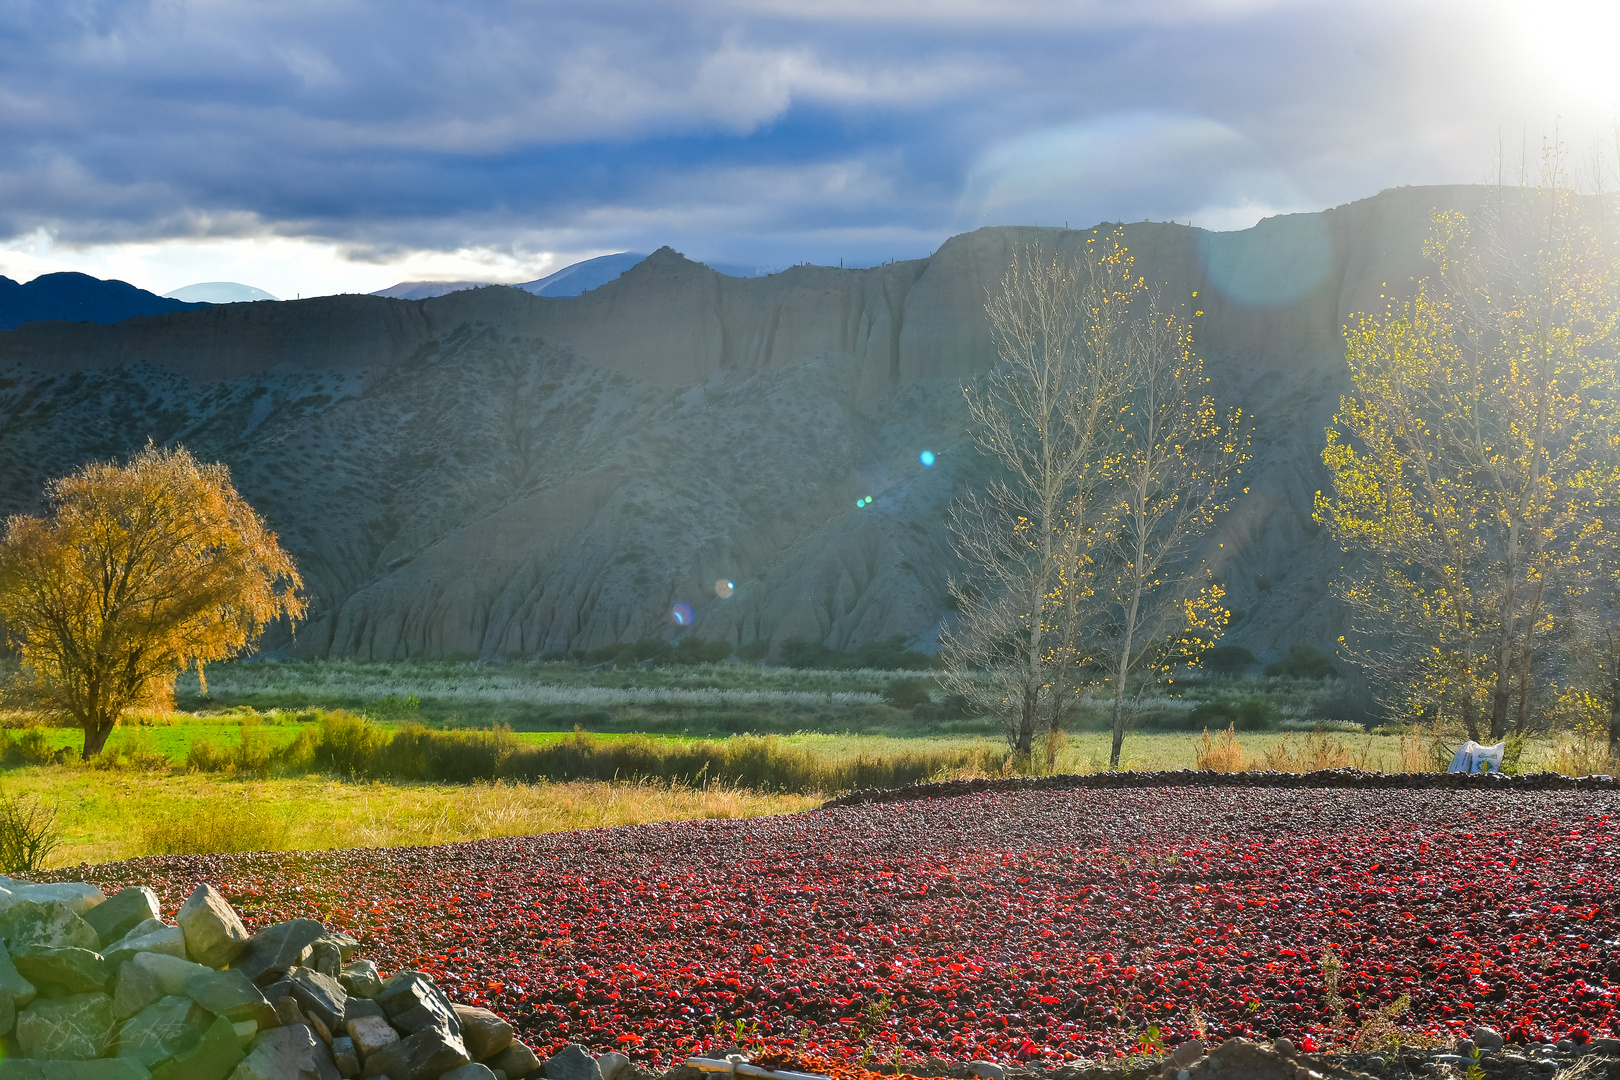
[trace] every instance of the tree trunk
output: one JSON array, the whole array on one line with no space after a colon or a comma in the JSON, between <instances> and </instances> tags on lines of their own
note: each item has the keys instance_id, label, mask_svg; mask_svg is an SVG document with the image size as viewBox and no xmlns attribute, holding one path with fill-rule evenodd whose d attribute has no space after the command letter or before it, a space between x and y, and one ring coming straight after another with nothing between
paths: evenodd
<instances>
[{"instance_id":1,"label":"tree trunk","mask_svg":"<svg viewBox=\"0 0 1620 1080\"><path fill-rule=\"evenodd\" d=\"M1462 719L1469 739L1476 742L1480 742L1480 735L1476 713L1475 703L1472 694L1465 694L1461 700Z\"/></svg>"},{"instance_id":2,"label":"tree trunk","mask_svg":"<svg viewBox=\"0 0 1620 1080\"><path fill-rule=\"evenodd\" d=\"M1608 736L1609 740L1609 753L1612 759L1620 759L1620 673L1616 673L1611 683L1611 712L1609 720Z\"/></svg>"},{"instance_id":3,"label":"tree trunk","mask_svg":"<svg viewBox=\"0 0 1620 1080\"><path fill-rule=\"evenodd\" d=\"M1033 750L1033 743L1038 702L1039 688L1025 686L1018 731L1014 746L1015 756L1027 759L1031 757Z\"/></svg>"},{"instance_id":4,"label":"tree trunk","mask_svg":"<svg viewBox=\"0 0 1620 1080\"><path fill-rule=\"evenodd\" d=\"M100 753L103 749L115 725L113 720L96 717L82 721L85 738L81 757L85 761Z\"/></svg>"},{"instance_id":5,"label":"tree trunk","mask_svg":"<svg viewBox=\"0 0 1620 1080\"><path fill-rule=\"evenodd\" d=\"M1110 769L1117 769L1119 765L1125 731L1123 707L1123 699L1129 671L1128 651L1122 659L1116 677L1112 714L1112 738L1110 758Z\"/></svg>"}]
</instances>

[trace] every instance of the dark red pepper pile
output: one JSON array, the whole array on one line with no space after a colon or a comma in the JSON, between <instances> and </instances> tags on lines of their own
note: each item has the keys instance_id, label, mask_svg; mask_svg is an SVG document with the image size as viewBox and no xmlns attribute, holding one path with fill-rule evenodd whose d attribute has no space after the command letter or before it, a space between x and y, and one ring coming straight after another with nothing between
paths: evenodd
<instances>
[{"instance_id":1,"label":"dark red pepper pile","mask_svg":"<svg viewBox=\"0 0 1620 1080\"><path fill-rule=\"evenodd\" d=\"M1214 1035L1321 1034L1329 1022L1319 961L1329 946L1342 958L1347 1023L1356 1024L1404 993L1412 998L1406 1026L1449 1032L1479 1021L1523 1037L1596 1037L1614 1032L1620 979L1619 796L1612 792L1535 792L1172 788L1111 791L1035 791L845 807L782 818L661 824L422 848L138 860L61 872L107 886L145 882L176 906L199 879L217 882L253 925L309 915L356 934L382 970L427 969L457 998L496 1009L541 1049L573 1040L657 1064L739 1041L841 1056L1036 1059L1051 1062L1134 1049L1154 1026L1168 1044L1188 1035L1196 1008Z\"/></svg>"}]
</instances>

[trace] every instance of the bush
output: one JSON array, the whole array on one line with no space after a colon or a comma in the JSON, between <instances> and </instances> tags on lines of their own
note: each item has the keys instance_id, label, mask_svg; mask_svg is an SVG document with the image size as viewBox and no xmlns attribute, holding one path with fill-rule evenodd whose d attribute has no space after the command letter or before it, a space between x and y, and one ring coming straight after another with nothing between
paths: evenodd
<instances>
[{"instance_id":1,"label":"bush","mask_svg":"<svg viewBox=\"0 0 1620 1080\"><path fill-rule=\"evenodd\" d=\"M55 806L48 806L33 797L0 796L0 871L9 874L36 873L44 868L44 863L60 844L62 835Z\"/></svg>"},{"instance_id":2,"label":"bush","mask_svg":"<svg viewBox=\"0 0 1620 1080\"><path fill-rule=\"evenodd\" d=\"M905 678L892 681L883 692L885 702L895 708L908 710L917 706L931 704L930 687L929 681L918 678Z\"/></svg>"},{"instance_id":3,"label":"bush","mask_svg":"<svg viewBox=\"0 0 1620 1080\"><path fill-rule=\"evenodd\" d=\"M1280 722L1281 714L1277 706L1266 698L1255 696L1248 696L1237 700L1225 699L1202 703L1192 710L1190 721L1196 727L1231 727L1239 731L1257 731L1272 729Z\"/></svg>"},{"instance_id":4,"label":"bush","mask_svg":"<svg viewBox=\"0 0 1620 1080\"><path fill-rule=\"evenodd\" d=\"M8 765L37 765L65 759L66 755L52 746L50 738L41 727L29 727L17 734L5 733L0 758Z\"/></svg>"},{"instance_id":5,"label":"bush","mask_svg":"<svg viewBox=\"0 0 1620 1080\"><path fill-rule=\"evenodd\" d=\"M1290 648L1287 658L1265 665L1265 675L1269 677L1284 677L1320 680L1337 675L1336 669L1328 658L1312 647L1304 645L1295 645Z\"/></svg>"},{"instance_id":6,"label":"bush","mask_svg":"<svg viewBox=\"0 0 1620 1080\"><path fill-rule=\"evenodd\" d=\"M641 663L656 665L694 665L719 662L730 656L733 650L729 642L711 642L696 638L688 637L673 645L661 639L649 638L630 643L614 643L579 654L580 662L590 666L612 662L615 666L626 667Z\"/></svg>"},{"instance_id":7,"label":"bush","mask_svg":"<svg viewBox=\"0 0 1620 1080\"><path fill-rule=\"evenodd\" d=\"M1207 650L1201 657L1201 666L1206 670L1217 675L1230 676L1238 675L1256 664L1256 657L1248 648L1235 645L1226 645Z\"/></svg>"},{"instance_id":8,"label":"bush","mask_svg":"<svg viewBox=\"0 0 1620 1080\"><path fill-rule=\"evenodd\" d=\"M906 649L904 635L896 635L884 641L867 643L848 653L831 650L821 644L792 639L783 642L779 652L780 663L785 666L800 669L848 670L861 669L894 670L930 670L940 666L937 658L918 651Z\"/></svg>"}]
</instances>

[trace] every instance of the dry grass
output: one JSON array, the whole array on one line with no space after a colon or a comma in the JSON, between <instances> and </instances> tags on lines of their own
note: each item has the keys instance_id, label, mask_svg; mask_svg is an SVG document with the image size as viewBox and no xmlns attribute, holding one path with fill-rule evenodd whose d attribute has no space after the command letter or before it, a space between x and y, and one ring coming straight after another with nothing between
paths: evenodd
<instances>
[{"instance_id":1,"label":"dry grass","mask_svg":"<svg viewBox=\"0 0 1620 1080\"><path fill-rule=\"evenodd\" d=\"M1443 767L1435 739L1421 735L1390 737L1366 736L1343 736L1327 732L1291 733L1252 740L1248 747L1238 736L1231 726L1212 739L1207 729L1194 747L1193 768L1228 773L1250 771L1258 769L1298 773L1344 768L1388 772L1434 772Z\"/></svg>"},{"instance_id":2,"label":"dry grass","mask_svg":"<svg viewBox=\"0 0 1620 1080\"><path fill-rule=\"evenodd\" d=\"M428 844L668 820L738 818L797 812L820 804L820 795L763 795L718 787L704 790L676 785L624 782L426 784L422 783L351 783L312 777L253 780L222 779L200 774L112 773L74 766L40 766L12 770L5 775L6 794L34 796L57 809L64 836L50 863L54 866L118 860L142 855L244 850L294 850Z\"/></svg>"}]
</instances>

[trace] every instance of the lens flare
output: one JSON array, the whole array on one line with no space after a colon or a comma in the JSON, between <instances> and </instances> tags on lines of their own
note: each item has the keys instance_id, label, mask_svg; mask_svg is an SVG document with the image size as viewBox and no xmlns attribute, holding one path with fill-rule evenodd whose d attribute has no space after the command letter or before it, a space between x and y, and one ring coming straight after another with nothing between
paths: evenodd
<instances>
[{"instance_id":1,"label":"lens flare","mask_svg":"<svg viewBox=\"0 0 1620 1080\"><path fill-rule=\"evenodd\" d=\"M695 615L691 606L684 602L678 602L673 606L671 614L676 624L683 627L692 625L695 621Z\"/></svg>"},{"instance_id":2,"label":"lens flare","mask_svg":"<svg viewBox=\"0 0 1620 1080\"><path fill-rule=\"evenodd\" d=\"M719 598L724 599L731 597L734 592L736 587L733 581L726 579L719 579L714 586L714 591Z\"/></svg>"},{"instance_id":3,"label":"lens flare","mask_svg":"<svg viewBox=\"0 0 1620 1080\"><path fill-rule=\"evenodd\" d=\"M935 454L929 450L923 450L919 455L919 462L924 467L931 467L935 464L936 458Z\"/></svg>"}]
</instances>

